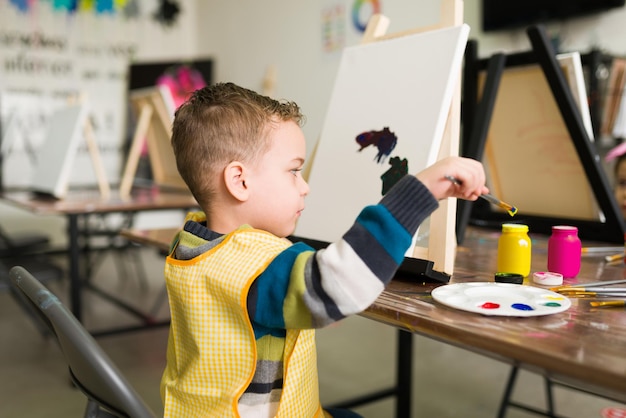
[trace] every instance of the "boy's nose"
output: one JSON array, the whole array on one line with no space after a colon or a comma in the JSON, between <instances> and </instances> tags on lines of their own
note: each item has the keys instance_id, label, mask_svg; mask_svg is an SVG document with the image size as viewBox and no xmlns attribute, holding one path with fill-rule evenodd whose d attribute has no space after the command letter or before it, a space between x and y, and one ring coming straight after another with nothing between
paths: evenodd
<instances>
[{"instance_id":1,"label":"boy's nose","mask_svg":"<svg viewBox=\"0 0 626 418\"><path fill-rule=\"evenodd\" d=\"M303 179L302 178L301 194L305 196L309 194L310 190L310 188L307 182Z\"/></svg>"}]
</instances>

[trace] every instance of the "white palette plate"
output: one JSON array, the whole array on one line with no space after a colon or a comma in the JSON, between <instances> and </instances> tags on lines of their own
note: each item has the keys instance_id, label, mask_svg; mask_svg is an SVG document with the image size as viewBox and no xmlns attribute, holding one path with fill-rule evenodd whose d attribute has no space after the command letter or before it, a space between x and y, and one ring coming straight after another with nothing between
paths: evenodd
<instances>
[{"instance_id":1,"label":"white palette plate","mask_svg":"<svg viewBox=\"0 0 626 418\"><path fill-rule=\"evenodd\" d=\"M548 315L563 312L571 306L571 301L565 296L548 290L532 286L492 282L470 282L445 285L435 288L431 294L436 301L447 306L465 311L494 316L507 316L526 317Z\"/></svg>"}]
</instances>

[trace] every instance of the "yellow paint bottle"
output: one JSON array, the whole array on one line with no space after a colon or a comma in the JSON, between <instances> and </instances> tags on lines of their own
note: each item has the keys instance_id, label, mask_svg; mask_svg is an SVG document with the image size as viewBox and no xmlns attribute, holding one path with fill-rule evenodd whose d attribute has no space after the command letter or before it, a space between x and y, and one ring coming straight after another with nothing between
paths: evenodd
<instances>
[{"instance_id":1,"label":"yellow paint bottle","mask_svg":"<svg viewBox=\"0 0 626 418\"><path fill-rule=\"evenodd\" d=\"M520 274L525 277L529 276L531 265L531 241L528 235L528 226L521 224L502 224L502 233L498 242L497 273L515 273Z\"/></svg>"}]
</instances>

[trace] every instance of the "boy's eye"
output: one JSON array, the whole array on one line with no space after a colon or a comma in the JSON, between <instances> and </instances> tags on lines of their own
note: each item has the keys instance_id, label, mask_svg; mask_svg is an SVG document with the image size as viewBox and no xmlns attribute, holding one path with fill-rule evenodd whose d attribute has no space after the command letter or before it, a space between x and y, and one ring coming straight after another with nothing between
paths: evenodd
<instances>
[{"instance_id":1,"label":"boy's eye","mask_svg":"<svg viewBox=\"0 0 626 418\"><path fill-rule=\"evenodd\" d=\"M300 173L302 170L302 168L297 168L295 169L291 169L290 172L295 176L297 176L299 171Z\"/></svg>"}]
</instances>

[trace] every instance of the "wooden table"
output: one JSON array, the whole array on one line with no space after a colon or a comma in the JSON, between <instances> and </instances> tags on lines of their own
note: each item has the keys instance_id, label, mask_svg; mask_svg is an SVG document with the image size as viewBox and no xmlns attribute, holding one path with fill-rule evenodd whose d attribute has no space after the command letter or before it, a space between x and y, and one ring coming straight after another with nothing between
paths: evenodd
<instances>
[{"instance_id":1,"label":"wooden table","mask_svg":"<svg viewBox=\"0 0 626 418\"><path fill-rule=\"evenodd\" d=\"M434 301L429 292L437 285L403 279L392 281L383 294L361 315L374 320L504 361L544 374L550 379L623 402L626 400L626 310L622 308L592 308L590 303L593 299L572 298L572 308L559 314L526 318L485 316L449 308ZM498 233L470 228L463 246L457 248L454 273L449 283L492 281L496 266ZM594 256L583 256L579 276L564 283L572 284L624 279L626 272L623 264L606 264L602 253ZM533 242L531 272L547 270L547 237L530 234ZM532 284L532 279L526 278L524 284Z\"/></svg>"},{"instance_id":2,"label":"wooden table","mask_svg":"<svg viewBox=\"0 0 626 418\"><path fill-rule=\"evenodd\" d=\"M572 299L572 306L566 312L545 316L529 318L485 316L449 308L434 301L429 292L440 284L421 282L418 278L395 278L376 301L360 315L393 326L403 331L398 333L398 374L396 387L359 399L367 401L392 394L398 397L397 417L410 417L412 343L411 334L418 334L539 372L552 379L626 403L626 308L592 308L589 302L596 299ZM493 281L496 265L498 232L469 227L463 245L457 248L454 273L449 283ZM583 256L581 271L577 278L568 280L569 284L622 279L626 277L626 270L623 264L606 264L602 253L591 256ZM168 248L176 229L146 231L129 230L122 232L127 238L163 249ZM547 270L547 237L530 234L532 241L532 272ZM353 406L364 402L347 401L338 406ZM532 284L531 279L526 278L525 284Z\"/></svg>"},{"instance_id":3,"label":"wooden table","mask_svg":"<svg viewBox=\"0 0 626 418\"><path fill-rule=\"evenodd\" d=\"M89 231L79 230L79 220L95 214L106 214L115 213L132 214L144 211L172 210L176 209L189 210L198 206L194 198L189 193L164 191L157 188L140 188L133 191L128 198L121 198L116 190L112 191L110 198L103 199L97 190L70 190L65 198L61 200L34 194L30 192L7 192L0 194L0 198L6 202L37 215L61 215L66 217L68 222L67 229L69 265L70 297L70 307L75 316L80 320L82 319L82 304L81 291L85 280L81 272L81 236Z\"/></svg>"},{"instance_id":4,"label":"wooden table","mask_svg":"<svg viewBox=\"0 0 626 418\"><path fill-rule=\"evenodd\" d=\"M168 252L174 236L179 230L179 228L162 228L158 229L123 229L120 231L120 235L129 240L140 244L155 248L164 253Z\"/></svg>"}]
</instances>

